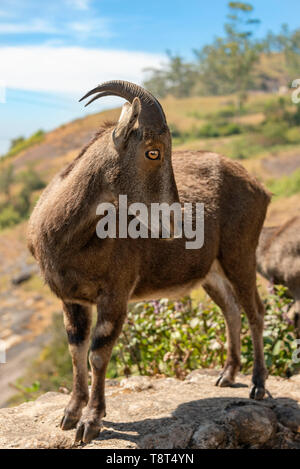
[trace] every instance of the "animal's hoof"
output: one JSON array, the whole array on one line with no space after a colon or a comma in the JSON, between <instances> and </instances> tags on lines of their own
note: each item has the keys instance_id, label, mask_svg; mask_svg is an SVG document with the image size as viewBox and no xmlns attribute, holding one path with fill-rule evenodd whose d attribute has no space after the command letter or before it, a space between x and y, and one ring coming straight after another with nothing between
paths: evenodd
<instances>
[{"instance_id":1,"label":"animal's hoof","mask_svg":"<svg viewBox=\"0 0 300 469\"><path fill-rule=\"evenodd\" d=\"M75 428L79 420L79 417L76 417L66 413L63 417L60 423L60 428L63 430L69 430Z\"/></svg>"},{"instance_id":2,"label":"animal's hoof","mask_svg":"<svg viewBox=\"0 0 300 469\"><path fill-rule=\"evenodd\" d=\"M256 400L261 400L264 398L265 394L265 389L264 387L260 387L255 385L252 386L250 393L250 398Z\"/></svg>"},{"instance_id":3,"label":"animal's hoof","mask_svg":"<svg viewBox=\"0 0 300 469\"><path fill-rule=\"evenodd\" d=\"M228 377L223 374L221 375L220 375L215 384L216 386L223 387L232 387L234 383L233 380L229 379Z\"/></svg>"},{"instance_id":4,"label":"animal's hoof","mask_svg":"<svg viewBox=\"0 0 300 469\"><path fill-rule=\"evenodd\" d=\"M75 438L75 442L78 443L88 443L94 439L98 436L101 428L101 424L100 422L86 421L80 421L77 427L76 435Z\"/></svg>"}]
</instances>

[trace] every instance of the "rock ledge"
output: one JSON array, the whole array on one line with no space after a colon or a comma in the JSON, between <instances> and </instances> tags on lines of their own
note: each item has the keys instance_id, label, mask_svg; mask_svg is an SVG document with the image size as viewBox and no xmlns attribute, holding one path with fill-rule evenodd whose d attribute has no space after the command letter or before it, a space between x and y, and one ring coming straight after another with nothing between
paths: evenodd
<instances>
[{"instance_id":1,"label":"rock ledge","mask_svg":"<svg viewBox=\"0 0 300 469\"><path fill-rule=\"evenodd\" d=\"M219 388L214 386L216 372L199 370L191 373L184 381L168 378L132 377L119 383L107 380L107 415L103 422L103 428L98 438L83 448L105 448L109 449L126 448L147 448L152 449L193 448L206 449L229 448L300 448L300 375L287 380L272 377L268 379L268 389L273 397L260 402L255 402L248 399L250 377L239 375L236 386L231 388ZM49 392L33 402L25 403L17 407L0 410L0 448L78 448L73 444L75 430L64 432L59 428L60 417L69 398L66 394Z\"/></svg>"}]
</instances>

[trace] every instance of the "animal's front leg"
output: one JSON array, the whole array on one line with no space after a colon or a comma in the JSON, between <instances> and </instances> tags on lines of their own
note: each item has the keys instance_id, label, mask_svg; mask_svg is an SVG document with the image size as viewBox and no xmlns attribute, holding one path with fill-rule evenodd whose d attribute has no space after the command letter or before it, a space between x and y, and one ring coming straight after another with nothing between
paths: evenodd
<instances>
[{"instance_id":1,"label":"animal's front leg","mask_svg":"<svg viewBox=\"0 0 300 469\"><path fill-rule=\"evenodd\" d=\"M127 302L120 302L113 298L104 298L98 305L98 318L93 337L89 359L92 371L92 382L91 393L87 407L77 427L76 441L87 443L98 436L101 426L101 419L106 415L105 406L105 376L108 363L110 359L113 346L121 331L127 310Z\"/></svg>"},{"instance_id":2,"label":"animal's front leg","mask_svg":"<svg viewBox=\"0 0 300 469\"><path fill-rule=\"evenodd\" d=\"M73 368L73 388L70 401L66 408L60 425L63 430L68 430L76 427L82 413L82 408L88 403L88 377L87 358L91 325L91 308L77 304L67 303L63 305L64 313L64 321L67 333L69 345L69 350L72 358Z\"/></svg>"}]
</instances>

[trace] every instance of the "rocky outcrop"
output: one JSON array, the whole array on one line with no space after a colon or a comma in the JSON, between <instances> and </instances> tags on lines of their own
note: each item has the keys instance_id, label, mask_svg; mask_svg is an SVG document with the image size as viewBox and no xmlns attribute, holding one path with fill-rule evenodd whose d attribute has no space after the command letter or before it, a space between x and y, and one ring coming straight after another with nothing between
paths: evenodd
<instances>
[{"instance_id":1,"label":"rocky outcrop","mask_svg":"<svg viewBox=\"0 0 300 469\"><path fill-rule=\"evenodd\" d=\"M293 377L289 380L272 377L268 379L268 389L272 396L259 403L248 399L250 377L239 375L237 386L230 388L214 387L216 373L207 371L194 371L183 382L172 378L131 377L120 382L113 380L107 380L107 415L103 422L103 427L99 437L83 448L143 448L154 449L193 448L206 449L229 448L300 448L300 376ZM63 432L59 427L61 416L69 397L65 394L52 392L39 397L36 401L25 403L17 407L0 410L0 448L78 448L74 444L74 430Z\"/></svg>"}]
</instances>

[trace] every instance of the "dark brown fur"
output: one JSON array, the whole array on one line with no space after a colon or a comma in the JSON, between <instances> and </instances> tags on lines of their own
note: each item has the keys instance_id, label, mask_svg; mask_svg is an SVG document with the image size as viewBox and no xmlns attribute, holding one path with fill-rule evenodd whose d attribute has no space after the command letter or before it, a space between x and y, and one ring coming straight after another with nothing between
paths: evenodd
<instances>
[{"instance_id":1,"label":"dark brown fur","mask_svg":"<svg viewBox=\"0 0 300 469\"><path fill-rule=\"evenodd\" d=\"M120 332L126 313L128 301L162 297L179 297L201 283L224 312L228 334L228 359L218 384L222 386L231 385L240 366L239 336L240 332L240 310L244 309L249 319L254 345L254 364L252 397L259 399L263 398L266 373L264 364L262 336L264 310L256 290L255 253L270 198L259 183L249 175L241 165L217 154L206 152L173 152L173 170L171 163L171 141L168 129L159 132L132 126L134 112L126 107L124 122L101 130L95 140L77 157L76 161L53 180L43 194L33 213L29 224L28 243L40 266L44 276L54 293L62 299L65 311L69 304L81 304L90 318L90 305L97 304L98 316L90 359L93 375L91 395L85 415L81 416L87 393L87 377L86 356L88 348L87 334L82 334L82 341L70 345L74 368L74 387L71 401L65 412L62 424L63 429L71 428L80 420L77 431L77 440L88 441L98 433L101 418L105 415L104 388L105 372L114 342ZM119 194L128 194L128 203L139 201L148 205L152 202L177 202L179 197L181 202L203 202L205 206L205 245L199 250L185 250L185 239L110 239L100 240L96 235L96 205L102 201L116 201ZM155 148L161 151L161 160L157 162L147 161L144 151ZM117 135L130 135L125 142L114 146L112 132L115 128ZM65 316L66 328L70 327L70 318ZM73 314L72 321L77 322Z\"/></svg>"}]
</instances>

